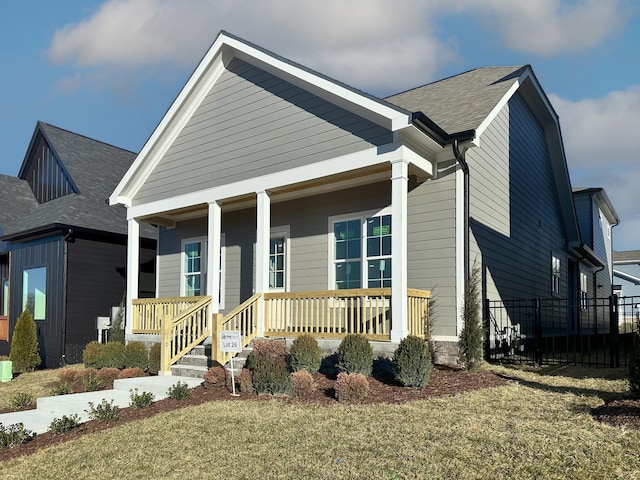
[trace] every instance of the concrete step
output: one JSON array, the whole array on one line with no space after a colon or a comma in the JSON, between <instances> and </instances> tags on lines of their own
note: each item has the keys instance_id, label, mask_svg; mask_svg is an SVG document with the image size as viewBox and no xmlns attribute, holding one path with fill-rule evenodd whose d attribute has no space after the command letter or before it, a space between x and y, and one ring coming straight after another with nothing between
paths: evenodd
<instances>
[{"instance_id":1,"label":"concrete step","mask_svg":"<svg viewBox=\"0 0 640 480\"><path fill-rule=\"evenodd\" d=\"M178 360L177 365L187 365L204 366L209 367L210 362L211 364L210 358L205 355L187 354Z\"/></svg>"},{"instance_id":2,"label":"concrete step","mask_svg":"<svg viewBox=\"0 0 640 480\"><path fill-rule=\"evenodd\" d=\"M171 371L173 376L180 376L192 378L202 379L205 373L209 370L209 366L193 365L186 365L176 364L171 366Z\"/></svg>"}]
</instances>

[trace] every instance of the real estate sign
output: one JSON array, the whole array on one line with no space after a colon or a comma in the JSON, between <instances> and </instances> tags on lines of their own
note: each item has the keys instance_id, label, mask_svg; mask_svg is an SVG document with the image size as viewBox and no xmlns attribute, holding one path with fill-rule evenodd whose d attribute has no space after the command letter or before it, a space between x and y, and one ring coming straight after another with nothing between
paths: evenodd
<instances>
[{"instance_id":1,"label":"real estate sign","mask_svg":"<svg viewBox=\"0 0 640 480\"><path fill-rule=\"evenodd\" d=\"M222 352L229 352L238 353L242 351L241 335L239 331L220 331L220 348Z\"/></svg>"}]
</instances>

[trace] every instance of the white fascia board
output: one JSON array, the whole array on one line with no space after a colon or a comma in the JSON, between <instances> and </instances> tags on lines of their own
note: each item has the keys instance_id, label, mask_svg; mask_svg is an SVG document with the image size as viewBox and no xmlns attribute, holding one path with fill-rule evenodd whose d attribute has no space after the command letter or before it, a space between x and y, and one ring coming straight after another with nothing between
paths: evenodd
<instances>
[{"instance_id":1,"label":"white fascia board","mask_svg":"<svg viewBox=\"0 0 640 480\"><path fill-rule=\"evenodd\" d=\"M508 90L491 111L488 116L484 119L476 130L476 135L474 141L474 146L479 146L480 138L484 132L494 120L518 89L520 87L523 77L522 75Z\"/></svg>"},{"instance_id":2,"label":"white fascia board","mask_svg":"<svg viewBox=\"0 0 640 480\"><path fill-rule=\"evenodd\" d=\"M135 161L109 198L110 205L121 203L131 204L136 194L200 104L203 99L225 69L224 53L229 52L229 59L233 56L262 65L295 83L344 107L371 119L393 131L403 128L411 124L411 114L400 109L394 108L382 101L365 96L318 75L287 62L239 40L221 33L210 48L139 154Z\"/></svg>"},{"instance_id":3,"label":"white fascia board","mask_svg":"<svg viewBox=\"0 0 640 480\"><path fill-rule=\"evenodd\" d=\"M622 271L615 269L613 271L613 275L620 278L633 283L636 285L640 285L640 278Z\"/></svg>"},{"instance_id":4,"label":"white fascia board","mask_svg":"<svg viewBox=\"0 0 640 480\"><path fill-rule=\"evenodd\" d=\"M353 170L390 162L401 159L407 152L403 145L394 143L377 147L311 164L219 186L170 198L133 206L127 209L127 218L139 218L173 210L222 200L261 191L267 191L281 187L348 172Z\"/></svg>"},{"instance_id":5,"label":"white fascia board","mask_svg":"<svg viewBox=\"0 0 640 480\"><path fill-rule=\"evenodd\" d=\"M403 145L402 150L402 157L428 175L433 177L433 163L423 157L408 147Z\"/></svg>"}]
</instances>

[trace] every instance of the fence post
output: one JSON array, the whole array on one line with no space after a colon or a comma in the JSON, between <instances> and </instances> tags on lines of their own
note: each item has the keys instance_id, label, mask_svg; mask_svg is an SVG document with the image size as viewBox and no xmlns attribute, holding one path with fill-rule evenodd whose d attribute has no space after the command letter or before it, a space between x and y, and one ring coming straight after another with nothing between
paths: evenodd
<instances>
[{"instance_id":1,"label":"fence post","mask_svg":"<svg viewBox=\"0 0 640 480\"><path fill-rule=\"evenodd\" d=\"M535 340L534 355L534 363L539 366L542 364L542 316L540 303L540 299L536 298L533 303L534 303L534 336Z\"/></svg>"},{"instance_id":2,"label":"fence post","mask_svg":"<svg viewBox=\"0 0 640 480\"><path fill-rule=\"evenodd\" d=\"M490 308L490 301L487 297L483 301L484 305L483 312L483 322L484 344L484 355L485 361L491 361L490 341L491 337L490 322L491 309Z\"/></svg>"},{"instance_id":3,"label":"fence post","mask_svg":"<svg viewBox=\"0 0 640 480\"><path fill-rule=\"evenodd\" d=\"M610 364L611 368L616 368L620 366L619 349L619 321L618 302L618 298L616 294L614 294L609 297L609 309L610 331L611 342L610 357Z\"/></svg>"}]
</instances>

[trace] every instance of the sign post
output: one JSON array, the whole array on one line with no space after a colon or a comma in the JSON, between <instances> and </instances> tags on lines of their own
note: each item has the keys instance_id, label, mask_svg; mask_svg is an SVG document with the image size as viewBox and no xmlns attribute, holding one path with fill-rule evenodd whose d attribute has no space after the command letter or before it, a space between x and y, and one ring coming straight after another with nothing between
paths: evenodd
<instances>
[{"instance_id":1,"label":"sign post","mask_svg":"<svg viewBox=\"0 0 640 480\"><path fill-rule=\"evenodd\" d=\"M220 331L220 348L222 352L239 353L242 351L242 346L241 335L239 331ZM232 396L238 396L235 390L235 371L233 363L233 357L231 357L230 364L232 380Z\"/></svg>"}]
</instances>

